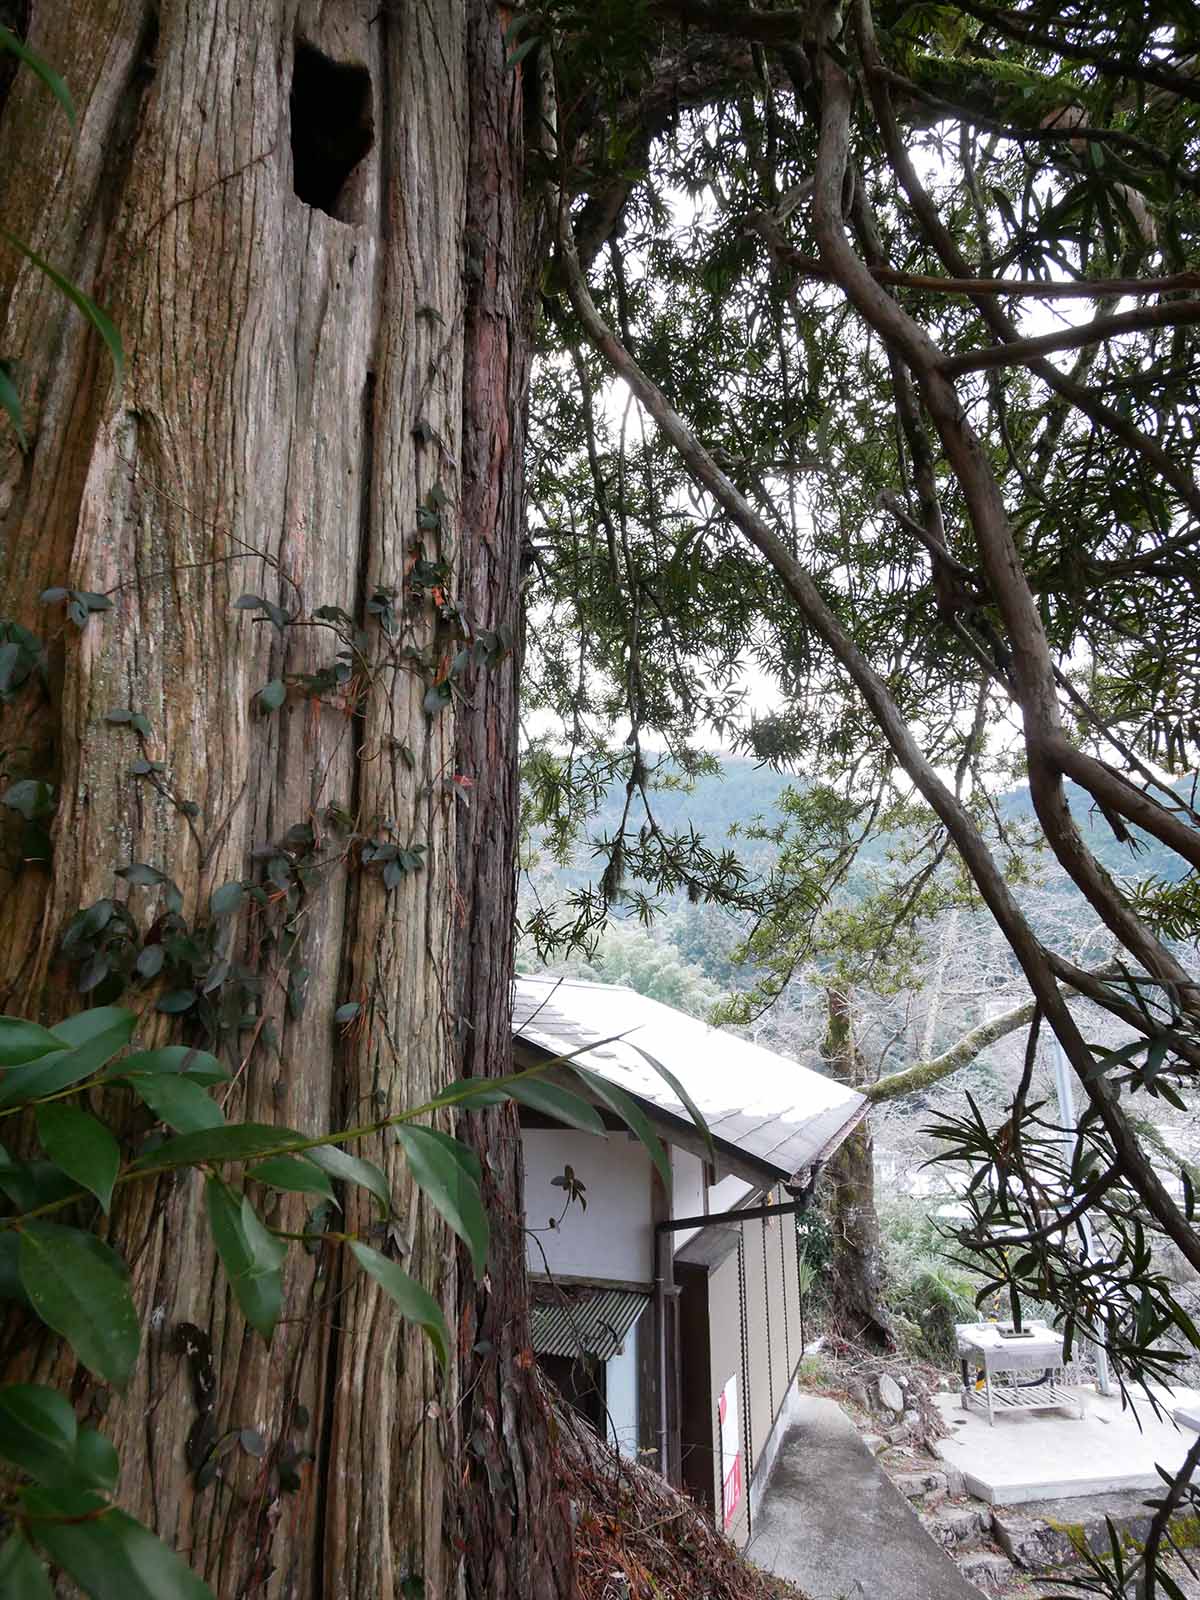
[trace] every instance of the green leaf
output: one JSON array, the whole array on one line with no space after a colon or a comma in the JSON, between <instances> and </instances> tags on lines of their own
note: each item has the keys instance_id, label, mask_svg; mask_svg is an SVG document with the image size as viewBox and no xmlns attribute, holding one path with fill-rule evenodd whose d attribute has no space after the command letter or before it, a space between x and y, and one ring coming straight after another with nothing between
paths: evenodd
<instances>
[{"instance_id":1,"label":"green leaf","mask_svg":"<svg viewBox=\"0 0 1200 1600\"><path fill-rule=\"evenodd\" d=\"M133 1090L158 1119L180 1134L190 1134L225 1127L225 1117L221 1109L202 1085L179 1073L135 1074L130 1080Z\"/></svg>"},{"instance_id":2,"label":"green leaf","mask_svg":"<svg viewBox=\"0 0 1200 1600\"><path fill-rule=\"evenodd\" d=\"M248 1168L246 1175L273 1188L288 1192L319 1194L335 1203L333 1187L329 1177L311 1162L302 1158L290 1157L277 1157Z\"/></svg>"},{"instance_id":3,"label":"green leaf","mask_svg":"<svg viewBox=\"0 0 1200 1600\"><path fill-rule=\"evenodd\" d=\"M240 1123L179 1136L140 1157L133 1164L134 1170L142 1170L201 1164L206 1162L243 1161L257 1157L284 1153L293 1146L306 1143L305 1136L282 1126L250 1123ZM309 1156L315 1160L318 1152L313 1150Z\"/></svg>"},{"instance_id":4,"label":"green leaf","mask_svg":"<svg viewBox=\"0 0 1200 1600\"><path fill-rule=\"evenodd\" d=\"M47 1484L73 1480L77 1439L77 1420L70 1402L57 1390L42 1385L12 1384L0 1389L0 1455L37 1480Z\"/></svg>"},{"instance_id":5,"label":"green leaf","mask_svg":"<svg viewBox=\"0 0 1200 1600\"><path fill-rule=\"evenodd\" d=\"M362 1267L377 1281L397 1306L405 1319L419 1325L429 1337L443 1371L447 1370L450 1344L448 1329L441 1308L425 1288L399 1267L373 1248L353 1240L349 1247Z\"/></svg>"},{"instance_id":6,"label":"green leaf","mask_svg":"<svg viewBox=\"0 0 1200 1600\"><path fill-rule=\"evenodd\" d=\"M190 1009L195 1004L197 997L195 989L180 989L169 990L159 998L154 1008L161 1013L171 1015L179 1015Z\"/></svg>"},{"instance_id":7,"label":"green leaf","mask_svg":"<svg viewBox=\"0 0 1200 1600\"><path fill-rule=\"evenodd\" d=\"M489 1228L478 1188L478 1162L466 1147L435 1130L417 1126L399 1126L393 1131L405 1152L415 1180L449 1225L468 1246L476 1276L485 1272L489 1241Z\"/></svg>"},{"instance_id":8,"label":"green leaf","mask_svg":"<svg viewBox=\"0 0 1200 1600\"><path fill-rule=\"evenodd\" d=\"M0 1159L0 1187L20 1213L26 1212L76 1194L76 1185L57 1167L49 1161L20 1162L12 1160L5 1151Z\"/></svg>"},{"instance_id":9,"label":"green leaf","mask_svg":"<svg viewBox=\"0 0 1200 1600\"><path fill-rule=\"evenodd\" d=\"M477 1187L481 1181L481 1168L479 1158L464 1142L438 1129L422 1125L415 1128L418 1133L427 1135L447 1153Z\"/></svg>"},{"instance_id":10,"label":"green leaf","mask_svg":"<svg viewBox=\"0 0 1200 1600\"><path fill-rule=\"evenodd\" d=\"M624 1041L639 1053L652 1069L662 1078L685 1107L705 1142L713 1166L717 1165L716 1153L711 1134L704 1116L683 1084L662 1062L639 1046L631 1038Z\"/></svg>"},{"instance_id":11,"label":"green leaf","mask_svg":"<svg viewBox=\"0 0 1200 1600\"><path fill-rule=\"evenodd\" d=\"M0 406L8 416L15 432L20 449L24 452L28 450L28 440L23 428L23 414L18 392L12 378L12 369L9 362L0 359ZM16 646L6 646L6 649L16 651Z\"/></svg>"},{"instance_id":12,"label":"green leaf","mask_svg":"<svg viewBox=\"0 0 1200 1600\"><path fill-rule=\"evenodd\" d=\"M210 1589L168 1546L130 1516L115 1508L98 1517L74 1522L37 1520L30 1524L36 1539L52 1558L94 1600L215 1600Z\"/></svg>"},{"instance_id":13,"label":"green leaf","mask_svg":"<svg viewBox=\"0 0 1200 1600\"><path fill-rule=\"evenodd\" d=\"M532 24L540 20L537 11L524 11L513 20L504 31L502 39L506 47L512 45L522 32Z\"/></svg>"},{"instance_id":14,"label":"green leaf","mask_svg":"<svg viewBox=\"0 0 1200 1600\"><path fill-rule=\"evenodd\" d=\"M20 1529L15 1529L0 1551L0 1597L4 1600L54 1600L54 1593L47 1571Z\"/></svg>"},{"instance_id":15,"label":"green leaf","mask_svg":"<svg viewBox=\"0 0 1200 1600\"><path fill-rule=\"evenodd\" d=\"M138 976L146 980L152 979L160 973L165 961L165 950L161 943L148 945L141 950L134 965Z\"/></svg>"},{"instance_id":16,"label":"green leaf","mask_svg":"<svg viewBox=\"0 0 1200 1600\"><path fill-rule=\"evenodd\" d=\"M510 1097L510 1091L502 1086L507 1080L492 1080L477 1078L455 1080L430 1098L430 1103L436 1105L440 1104L478 1106L493 1106L506 1103Z\"/></svg>"},{"instance_id":17,"label":"green leaf","mask_svg":"<svg viewBox=\"0 0 1200 1600\"><path fill-rule=\"evenodd\" d=\"M31 1221L22 1228L19 1258L20 1279L39 1318L69 1342L82 1363L96 1375L122 1389L132 1373L140 1347L140 1327L127 1280L88 1245L89 1236L77 1230L42 1221Z\"/></svg>"},{"instance_id":18,"label":"green leaf","mask_svg":"<svg viewBox=\"0 0 1200 1600\"><path fill-rule=\"evenodd\" d=\"M515 48L505 61L505 71L511 71L540 44L540 36L535 35L527 39Z\"/></svg>"},{"instance_id":19,"label":"green leaf","mask_svg":"<svg viewBox=\"0 0 1200 1600\"><path fill-rule=\"evenodd\" d=\"M91 1427L78 1430L73 1409L62 1393L44 1386L16 1384L7 1386L0 1393L0 1454L45 1486L77 1492L112 1491L116 1486L119 1470L118 1456L110 1441Z\"/></svg>"},{"instance_id":20,"label":"green leaf","mask_svg":"<svg viewBox=\"0 0 1200 1600\"><path fill-rule=\"evenodd\" d=\"M85 1427L80 1430L76 1450L76 1465L80 1479L110 1495L116 1491L119 1475L119 1459L115 1448L107 1437L94 1428Z\"/></svg>"},{"instance_id":21,"label":"green leaf","mask_svg":"<svg viewBox=\"0 0 1200 1600\"><path fill-rule=\"evenodd\" d=\"M54 789L41 779L23 779L12 783L0 794L0 804L19 813L28 823L40 817L49 815L53 810Z\"/></svg>"},{"instance_id":22,"label":"green leaf","mask_svg":"<svg viewBox=\"0 0 1200 1600\"><path fill-rule=\"evenodd\" d=\"M378 1199L386 1215L391 1210L391 1190L386 1176L378 1166L368 1160L351 1155L337 1145L323 1145L305 1151L307 1158L332 1176L364 1187Z\"/></svg>"},{"instance_id":23,"label":"green leaf","mask_svg":"<svg viewBox=\"0 0 1200 1600\"><path fill-rule=\"evenodd\" d=\"M261 708L265 711L272 711L281 707L286 698L286 686L282 679L274 679L267 683L258 693L257 697Z\"/></svg>"},{"instance_id":24,"label":"green leaf","mask_svg":"<svg viewBox=\"0 0 1200 1600\"><path fill-rule=\"evenodd\" d=\"M210 902L210 912L215 919L232 915L238 910L245 896L245 888L239 880L225 884L213 892Z\"/></svg>"},{"instance_id":25,"label":"green leaf","mask_svg":"<svg viewBox=\"0 0 1200 1600\"><path fill-rule=\"evenodd\" d=\"M16 1017L0 1016L0 1067L6 1068L26 1064L53 1052L62 1051L63 1041L55 1034L35 1023Z\"/></svg>"},{"instance_id":26,"label":"green leaf","mask_svg":"<svg viewBox=\"0 0 1200 1600\"><path fill-rule=\"evenodd\" d=\"M263 1244L261 1234L274 1245L279 1245L267 1232L249 1207L243 1205L243 1197L215 1176L206 1183L206 1206L215 1244L236 1299L248 1323L269 1343L282 1308L282 1274L280 1267L287 1248L280 1246L281 1253L273 1257ZM247 1210L260 1231L248 1237L245 1220Z\"/></svg>"},{"instance_id":27,"label":"green leaf","mask_svg":"<svg viewBox=\"0 0 1200 1600\"><path fill-rule=\"evenodd\" d=\"M286 1259L288 1246L265 1226L255 1211L248 1197L243 1196L241 1208L242 1230L250 1251L255 1271L261 1274L268 1274L279 1270Z\"/></svg>"},{"instance_id":28,"label":"green leaf","mask_svg":"<svg viewBox=\"0 0 1200 1600\"><path fill-rule=\"evenodd\" d=\"M668 1189L671 1182L670 1168L663 1146L645 1114L627 1093L595 1073L573 1061L568 1066L593 1092L605 1104L614 1111L643 1144Z\"/></svg>"},{"instance_id":29,"label":"green leaf","mask_svg":"<svg viewBox=\"0 0 1200 1600\"><path fill-rule=\"evenodd\" d=\"M42 56L27 45L8 28L0 25L0 49L6 50L15 55L35 73L59 103L73 128L76 124L76 114L71 95L63 78Z\"/></svg>"},{"instance_id":30,"label":"green leaf","mask_svg":"<svg viewBox=\"0 0 1200 1600\"><path fill-rule=\"evenodd\" d=\"M448 681L432 685L426 692L423 698L423 709L429 716L436 716L450 703L452 696L452 690Z\"/></svg>"},{"instance_id":31,"label":"green leaf","mask_svg":"<svg viewBox=\"0 0 1200 1600\"><path fill-rule=\"evenodd\" d=\"M137 1018L135 1013L125 1008L113 1006L103 1006L78 1013L53 1026L51 1031L61 1043L73 1047L81 1046L113 1030L124 1026L126 1030L126 1043L132 1035Z\"/></svg>"},{"instance_id":32,"label":"green leaf","mask_svg":"<svg viewBox=\"0 0 1200 1600\"><path fill-rule=\"evenodd\" d=\"M49 1159L78 1184L95 1195L106 1213L110 1207L113 1187L120 1169L121 1159L119 1146L109 1129L91 1115L75 1106L53 1102L39 1106L36 1113L38 1136Z\"/></svg>"},{"instance_id":33,"label":"green leaf","mask_svg":"<svg viewBox=\"0 0 1200 1600\"><path fill-rule=\"evenodd\" d=\"M111 320L88 295L5 228L0 227L0 235L43 273L66 298L71 301L99 333L107 348L113 365L117 388L122 387L124 371L124 355L120 335Z\"/></svg>"},{"instance_id":34,"label":"green leaf","mask_svg":"<svg viewBox=\"0 0 1200 1600\"><path fill-rule=\"evenodd\" d=\"M89 1077L98 1070L127 1043L135 1020L131 1013L121 1012L116 1008L101 1008L104 1012L114 1013L122 1019L72 1049L62 1050L56 1055L42 1057L26 1066L15 1068L7 1074L0 1085L0 1108L44 1098Z\"/></svg>"},{"instance_id":35,"label":"green leaf","mask_svg":"<svg viewBox=\"0 0 1200 1600\"><path fill-rule=\"evenodd\" d=\"M179 1074L198 1084L211 1084L228 1080L230 1076L228 1068L209 1052L185 1046L174 1045L133 1054L114 1064L110 1071L124 1079L144 1075Z\"/></svg>"},{"instance_id":36,"label":"green leaf","mask_svg":"<svg viewBox=\"0 0 1200 1600\"><path fill-rule=\"evenodd\" d=\"M29 1309L28 1298L20 1281L18 1261L19 1257L19 1236L13 1229L0 1232L0 1300L19 1304Z\"/></svg>"},{"instance_id":37,"label":"green leaf","mask_svg":"<svg viewBox=\"0 0 1200 1600\"><path fill-rule=\"evenodd\" d=\"M590 1103L572 1091L542 1079L528 1078L512 1083L508 1091L514 1099L567 1125L592 1134L604 1135L607 1131L600 1115Z\"/></svg>"},{"instance_id":38,"label":"green leaf","mask_svg":"<svg viewBox=\"0 0 1200 1600\"><path fill-rule=\"evenodd\" d=\"M105 1497L95 1491L76 1484L60 1484L52 1487L31 1485L22 1491L23 1510L30 1522L41 1519L80 1519L100 1515L106 1508Z\"/></svg>"}]
</instances>

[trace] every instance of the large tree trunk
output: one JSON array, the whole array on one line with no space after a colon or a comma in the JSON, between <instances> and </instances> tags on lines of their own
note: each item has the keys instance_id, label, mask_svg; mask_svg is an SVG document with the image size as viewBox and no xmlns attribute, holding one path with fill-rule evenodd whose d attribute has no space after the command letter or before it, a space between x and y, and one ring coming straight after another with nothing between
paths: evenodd
<instances>
[{"instance_id":1,"label":"large tree trunk","mask_svg":"<svg viewBox=\"0 0 1200 1600\"><path fill-rule=\"evenodd\" d=\"M67 76L80 113L76 138L30 72L14 80L0 119L0 222L95 293L123 332L129 367L119 393L95 336L44 279L6 250L0 263L5 357L17 359L31 452L0 439L0 611L48 641L49 677L4 709L0 778L43 776L58 792L49 865L21 864L19 839L1 869L0 1010L51 1020L83 1005L58 948L71 915L108 896L125 903L143 936L162 912L162 889L128 888L115 869L148 861L181 886L185 920L204 929L216 886L262 876L251 852L302 829L291 901L243 914L224 937L261 986L256 1022L220 1041L237 1077L226 1115L318 1132L412 1104L457 1074L465 1042L471 1071L494 1071L507 1056L514 664L465 675L454 704L431 717L424 698L461 643L453 599L471 626L515 623L522 401L528 358L517 76L502 72L501 18L480 0L397 6L376 0L79 0L33 4L29 40ZM19 1325L8 1328L0 1372L69 1380L81 1414L102 1411L123 1459L122 1501L181 1550L221 1597L452 1594L459 1579L460 1406L455 1381L440 1382L426 1344L339 1251L292 1252L285 1315L269 1348L247 1330L216 1268L193 1177L124 1189L111 1232L131 1263L148 1339L134 1382L120 1401ZM510 1488L524 1459L535 1464L510 1496L466 1493L472 1518L496 1516L527 1586L497 1580L496 1595L568 1591L569 1569L548 1501L538 1407L504 1418ZM295 615L336 604L369 629L376 657L391 649L365 609L378 587L395 589L401 658L363 696L293 685L282 709L264 715L255 695L269 681L326 667L335 647L323 629L256 622L233 602L249 591ZM486 1325L506 1328L470 1406L521 1401L524 1347L515 1150L510 1130L489 1175L501 1213ZM196 1415L188 1367L173 1338L179 1322L196 1323L213 1341L217 1428L255 1427L270 1444L265 1461L235 1449L216 1482L198 1488L184 1445ZM393 1143L362 1148L389 1173L397 1212L391 1244L455 1317L460 1275L444 1229L416 1196ZM424 847L424 866L389 889L339 838L328 807L351 816L356 833ZM37 597L54 585L110 595L112 607L79 630ZM144 1009L142 1043L173 1037L153 986L127 988L120 1000ZM346 1192L344 1227L365 1232L374 1225L361 1191ZM409 583L417 555L449 565L446 582ZM153 737L105 721L116 707L145 713ZM269 1220L299 1228L305 1206L285 1198ZM352 1027L334 1027L333 1009L351 999L363 1007ZM466 833L459 776L476 780ZM163 762L161 774L130 775L137 757Z\"/></svg>"},{"instance_id":2,"label":"large tree trunk","mask_svg":"<svg viewBox=\"0 0 1200 1600\"><path fill-rule=\"evenodd\" d=\"M839 1333L856 1343L878 1350L894 1349L895 1338L882 1298L882 1250L875 1192L873 1140L868 1113L830 1158L822 1178L832 1238L829 1299L832 1325ZM862 1087L866 1069L854 1041L851 996L844 990L831 987L827 992L827 1035L823 1055L833 1075L854 1087Z\"/></svg>"},{"instance_id":3,"label":"large tree trunk","mask_svg":"<svg viewBox=\"0 0 1200 1600\"><path fill-rule=\"evenodd\" d=\"M515 1107L510 1104L465 1118L460 1134L478 1149L493 1237L488 1276L475 1284L463 1251L461 1316L463 1491L456 1517L471 1595L497 1600L551 1600L575 1592L570 1515L550 1446L546 1392L532 1357L526 1287L522 1159ZM484 246L469 286L464 387L461 595L473 629L494 631L520 617L522 481L512 464L523 459L539 234L538 215L522 202L522 104L515 75L505 68L494 13L480 5L471 17L474 70L488 75L475 94L468 174L469 238ZM460 895L457 918L463 1069L467 1076L492 1076L512 1068L511 980L516 903L515 852L518 800L517 699L515 673L488 674L476 684L472 716L459 718L457 764L471 784L459 819Z\"/></svg>"}]
</instances>

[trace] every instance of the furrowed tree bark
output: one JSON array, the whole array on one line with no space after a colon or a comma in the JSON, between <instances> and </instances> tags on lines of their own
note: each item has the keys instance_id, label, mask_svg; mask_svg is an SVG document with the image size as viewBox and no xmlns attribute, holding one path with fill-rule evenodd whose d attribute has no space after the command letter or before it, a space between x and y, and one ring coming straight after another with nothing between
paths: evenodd
<instances>
[{"instance_id":1,"label":"furrowed tree bark","mask_svg":"<svg viewBox=\"0 0 1200 1600\"><path fill-rule=\"evenodd\" d=\"M6 857L0 882L0 1010L49 1021L86 1005L58 954L63 927L76 911L108 896L124 903L145 933L162 910L159 889L128 888L115 869L147 861L180 884L188 923L203 924L214 887L259 875L251 851L308 826L327 865L301 891L300 942L289 958L267 943L257 910L232 922L230 949L263 983L255 1025L238 1036L226 1116L319 1132L413 1105L456 1075L466 1050L471 1071L495 1071L506 1058L513 664L468 673L440 716L423 705L451 655L447 608L494 627L515 600L530 252L521 248L518 82L498 68L502 19L479 0L438 0L425 8L312 0L34 2L28 40L67 77L80 115L76 138L32 74L18 72L0 115L0 221L104 304L123 333L129 365L122 391L84 320L12 251L0 251L5 356L17 359L30 453L0 436L0 610L47 641L49 678L0 710L0 781L42 776L57 792L49 868ZM122 1456L122 1503L177 1547L220 1597L310 1597L458 1593L463 1545L457 1513L471 1511L481 1548L508 1546L509 1595L570 1592L539 1418L520 1407L523 1301L513 1128L495 1119L475 1135L500 1209L493 1310L513 1330L466 1413L504 1397L504 1447L536 1486L510 1501L469 1488L460 1505L459 1385L439 1379L428 1344L339 1250L292 1251L283 1320L269 1347L246 1329L211 1249L196 1176L124 1189L110 1234L130 1262L147 1335L129 1393L113 1397L14 1314L0 1339L3 1378L63 1379L84 1418L102 1417ZM263 715L255 695L270 680L318 671L333 653L322 629L255 622L232 602L249 591L294 614L337 604L370 631L365 605L379 586L394 589L400 644L409 647L362 700L292 688L282 708ZM386 1240L359 1189L342 1194L344 1227L389 1250L457 1316L460 1270L443 1225L415 1196L395 1144L361 1149L387 1171L396 1211ZM255 1428L269 1445L263 1460L234 1447L203 1489L183 1453L198 1412L176 1328L194 1322L213 1342L216 1431ZM424 847L424 866L389 891L332 841L331 805L365 835ZM56 584L109 595L113 607L78 630L37 598ZM338 155L364 134L369 147L322 207L300 168ZM154 1007L156 986L126 989L144 1045L182 1036ZM104 719L118 706L144 712L154 729L145 743ZM272 1225L302 1228L306 1206L293 1196L265 1202ZM442 586L410 586L416 556L449 568ZM327 75L315 93L292 74L302 51ZM359 96L356 128L337 126L339 92ZM161 784L129 774L139 755L164 763ZM332 1012L349 999L362 1007L352 1027L335 1028ZM458 774L478 782L468 830Z\"/></svg>"},{"instance_id":2,"label":"furrowed tree bark","mask_svg":"<svg viewBox=\"0 0 1200 1600\"><path fill-rule=\"evenodd\" d=\"M545 237L541 213L523 204L522 74L505 70L502 36L484 0L471 0L471 56L480 79L472 107L467 205L468 229L482 266L468 289L464 390L462 536L463 600L472 630L513 629L515 648L501 669L476 679L472 715L459 718L456 761L459 790L459 895L455 927L462 1075L489 1077L511 1070L511 980L516 904L515 855L519 786L517 717L524 440L534 312L532 269ZM574 1594L574 1563L568 1511L554 1470L549 1411L532 1353L526 1292L522 1159L515 1107L511 1104L466 1116L458 1132L480 1155L493 1242L484 1282L473 1282L468 1255L461 1247L459 1331L463 1394L459 1417L464 1464L452 1536L463 1548L467 1595L492 1600L554 1600Z\"/></svg>"},{"instance_id":3,"label":"furrowed tree bark","mask_svg":"<svg viewBox=\"0 0 1200 1600\"><path fill-rule=\"evenodd\" d=\"M832 1241L830 1268L829 1310L833 1327L854 1343L885 1351L895 1349L895 1334L883 1303L881 1238L875 1191L873 1134L868 1113L840 1145L825 1167L822 1182ZM851 993L832 987L826 990L827 1028L823 1057L833 1076L854 1087L861 1087L867 1073L854 1039Z\"/></svg>"}]
</instances>

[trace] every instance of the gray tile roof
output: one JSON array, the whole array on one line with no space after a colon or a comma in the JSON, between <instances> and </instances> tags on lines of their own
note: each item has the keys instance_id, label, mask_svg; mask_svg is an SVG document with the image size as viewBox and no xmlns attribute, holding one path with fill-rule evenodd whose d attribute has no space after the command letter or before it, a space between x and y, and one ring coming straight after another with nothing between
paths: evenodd
<instances>
[{"instance_id":1,"label":"gray tile roof","mask_svg":"<svg viewBox=\"0 0 1200 1600\"><path fill-rule=\"evenodd\" d=\"M516 1038L549 1056L573 1055L579 1062L637 1098L659 1123L694 1128L689 1112L654 1067L659 1061L675 1075L700 1109L717 1146L749 1163L764 1177L789 1180L825 1158L860 1118L867 1103L861 1094L790 1059L622 987L540 975L515 979L513 1026Z\"/></svg>"}]
</instances>

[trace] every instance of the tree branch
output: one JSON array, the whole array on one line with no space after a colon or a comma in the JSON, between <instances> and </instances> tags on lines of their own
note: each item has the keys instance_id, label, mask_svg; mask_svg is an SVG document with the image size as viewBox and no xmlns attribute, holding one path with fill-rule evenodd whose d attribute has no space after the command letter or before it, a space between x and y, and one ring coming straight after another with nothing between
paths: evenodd
<instances>
[{"instance_id":1,"label":"tree branch","mask_svg":"<svg viewBox=\"0 0 1200 1600\"><path fill-rule=\"evenodd\" d=\"M764 44L802 44L812 39L828 8L818 0L805 10L775 11L739 9L723 5L719 0L653 0L652 9L657 15L673 17L690 27Z\"/></svg>"},{"instance_id":2,"label":"tree branch","mask_svg":"<svg viewBox=\"0 0 1200 1600\"><path fill-rule=\"evenodd\" d=\"M571 302L589 340L640 400L699 487L709 493L771 564L802 617L826 645L858 689L898 762L949 830L965 862L1052 1023L1101 1118L1128 1175L1154 1217L1190 1263L1200 1268L1200 1242L1146 1159L1104 1080L1092 1075L1092 1057L1074 1022L1045 960L1041 945L1021 912L967 810L945 786L920 749L884 683L839 624L807 570L717 466L712 457L608 328L591 298L577 258L565 196L553 192L549 200L557 221L560 263ZM840 88L828 101L816 187L825 228L840 227L839 206L848 132L849 88L839 68Z\"/></svg>"},{"instance_id":3,"label":"tree branch","mask_svg":"<svg viewBox=\"0 0 1200 1600\"><path fill-rule=\"evenodd\" d=\"M1200 1461L1200 1436L1190 1447L1180 1470L1170 1482L1167 1493L1157 1509L1137 1563L1144 1575L1144 1600L1155 1600L1158 1574L1157 1570L1158 1552L1170 1520L1182 1501Z\"/></svg>"},{"instance_id":4,"label":"tree branch","mask_svg":"<svg viewBox=\"0 0 1200 1600\"><path fill-rule=\"evenodd\" d=\"M1195 79L1142 60L1135 56L1110 56L1101 49L1071 40L1038 27L1027 18L972 0L958 0L959 8L1017 42L1037 47L1066 58L1086 61L1104 75L1151 84L1188 99L1200 100L1200 86Z\"/></svg>"},{"instance_id":5,"label":"tree branch","mask_svg":"<svg viewBox=\"0 0 1200 1600\"><path fill-rule=\"evenodd\" d=\"M1110 297L1141 296L1200 289L1200 272L1188 271L1161 277L1138 277L1061 281L972 277L948 277L929 274L913 274L882 265L868 264L875 281L894 287L980 298L1024 297L1038 299L1101 299ZM782 243L778 248L778 256L799 276L829 282L829 271L820 260ZM756 226L756 215L748 219L749 225Z\"/></svg>"},{"instance_id":6,"label":"tree branch","mask_svg":"<svg viewBox=\"0 0 1200 1600\"><path fill-rule=\"evenodd\" d=\"M904 75L878 62L870 69L878 79L913 97L948 119L984 128L1014 142L1050 144L1077 141L1111 146L1137 154L1151 165L1165 172L1191 192L1200 194L1200 175L1175 163L1147 140L1118 130L1065 122L1029 128L1014 125L992 115L945 99L927 90Z\"/></svg>"},{"instance_id":7,"label":"tree branch","mask_svg":"<svg viewBox=\"0 0 1200 1600\"><path fill-rule=\"evenodd\" d=\"M869 1103L874 1104L889 1101L916 1091L931 1087L970 1063L986 1048L1030 1022L1036 1010L1036 1002L1028 1001L972 1029L942 1054L884 1077L862 1090Z\"/></svg>"},{"instance_id":8,"label":"tree branch","mask_svg":"<svg viewBox=\"0 0 1200 1600\"><path fill-rule=\"evenodd\" d=\"M611 130L619 130L624 151L620 169L589 194L576 223L579 256L586 269L614 231L635 184L641 181L653 141L667 133L675 124L681 111L701 107L721 98L733 88L759 76L750 49L702 38L664 55L656 62L650 81L640 94L619 105L611 117L587 120L581 144L584 150L607 146Z\"/></svg>"},{"instance_id":9,"label":"tree branch","mask_svg":"<svg viewBox=\"0 0 1200 1600\"><path fill-rule=\"evenodd\" d=\"M1049 361L1031 357L1030 368L1055 393L1146 460L1158 476L1170 486L1200 516L1200 490L1188 472L1130 419L1115 411L1075 377L1061 372ZM918 178L885 91L872 95L889 160L922 229L947 270L957 278L970 279L973 271ZM980 315L1000 340L1010 343L1020 337L1018 329L995 299L979 300ZM868 16L862 46L868 65L880 64Z\"/></svg>"},{"instance_id":10,"label":"tree branch","mask_svg":"<svg viewBox=\"0 0 1200 1600\"><path fill-rule=\"evenodd\" d=\"M949 376L1000 366L1022 364L1033 358L1100 343L1122 334L1162 327L1191 324L1200 321L1200 299L1167 301L1156 305L1093 320L1083 325L1060 330L1054 333L992 346L985 349L951 356L943 360L942 371Z\"/></svg>"},{"instance_id":11,"label":"tree branch","mask_svg":"<svg viewBox=\"0 0 1200 1600\"><path fill-rule=\"evenodd\" d=\"M841 216L841 194L821 180L821 163L836 166L838 183L842 184L849 150L849 78L831 59L824 70L825 100L813 219L821 255L850 301L890 348L898 352L914 373L968 507L989 591L1004 621L1013 660L1012 676L1024 721L1031 797L1047 838L1056 855L1111 930L1147 971L1200 1004L1200 997L1185 970L1141 922L1087 848L1071 816L1060 776L1067 772L1100 799L1190 860L1200 857L1200 836L1120 777L1070 745L1063 733L1053 661L1034 595L1025 577L1002 493L945 368L945 355L916 321L875 280L848 244ZM944 230L904 148L882 75L868 0L856 0L855 15L870 94L888 154L922 222L940 250Z\"/></svg>"}]
</instances>

